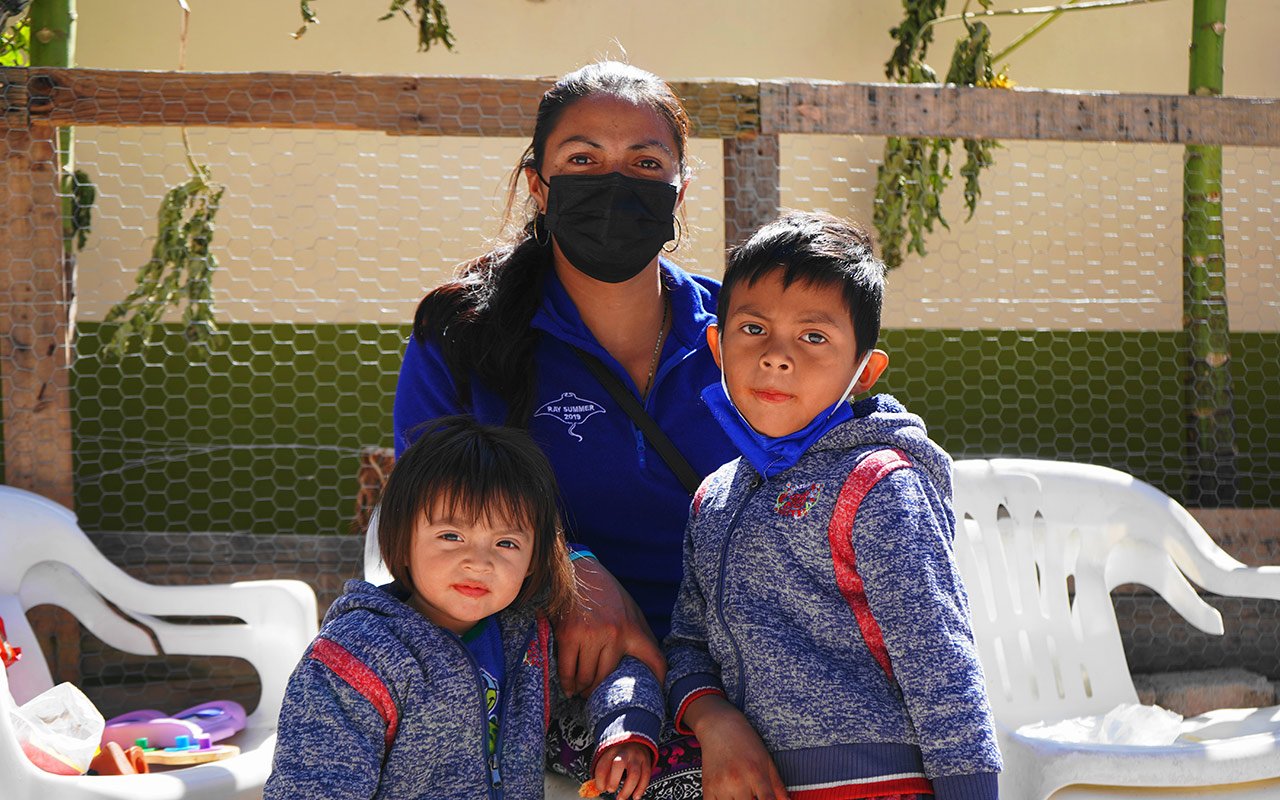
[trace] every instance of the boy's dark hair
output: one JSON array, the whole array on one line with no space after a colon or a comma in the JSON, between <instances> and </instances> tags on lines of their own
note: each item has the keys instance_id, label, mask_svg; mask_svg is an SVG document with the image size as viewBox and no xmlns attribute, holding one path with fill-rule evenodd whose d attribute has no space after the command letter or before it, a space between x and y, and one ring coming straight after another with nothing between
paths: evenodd
<instances>
[{"instance_id":1,"label":"boy's dark hair","mask_svg":"<svg viewBox=\"0 0 1280 800\"><path fill-rule=\"evenodd\" d=\"M467 415L434 419L413 430L417 440L399 457L388 479L379 504L378 539L380 556L393 577L407 588L415 588L408 566L416 525L438 507L448 517L492 522L513 521L527 525L533 534L532 570L514 603L518 605L544 599L543 606L551 616L564 612L576 601L575 585L556 505L557 490L554 474L547 458L527 434L516 429L482 425Z\"/></svg>"},{"instance_id":2,"label":"boy's dark hair","mask_svg":"<svg viewBox=\"0 0 1280 800\"><path fill-rule=\"evenodd\" d=\"M876 346L879 336L886 267L875 255L871 238L859 225L826 213L788 211L774 221L765 225L730 253L717 304L718 323L724 329L733 289L740 284L754 285L761 277L781 268L784 288L800 281L819 286L839 286L851 317L859 357Z\"/></svg>"}]
</instances>

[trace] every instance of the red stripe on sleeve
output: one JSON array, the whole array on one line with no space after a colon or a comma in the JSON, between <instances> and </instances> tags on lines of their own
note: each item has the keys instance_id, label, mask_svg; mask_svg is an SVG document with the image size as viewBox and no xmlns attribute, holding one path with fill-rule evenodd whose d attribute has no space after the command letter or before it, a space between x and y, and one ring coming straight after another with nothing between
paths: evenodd
<instances>
[{"instance_id":1,"label":"red stripe on sleeve","mask_svg":"<svg viewBox=\"0 0 1280 800\"><path fill-rule=\"evenodd\" d=\"M551 700L550 647L551 625L545 616L539 615L537 619L537 634L538 646L541 652L541 665L543 684L543 702L544 734L549 730L551 715Z\"/></svg>"},{"instance_id":2,"label":"red stripe on sleeve","mask_svg":"<svg viewBox=\"0 0 1280 800\"><path fill-rule=\"evenodd\" d=\"M339 644L330 639L317 638L308 655L324 664L370 702L386 722L385 744L389 750L398 727L398 710L385 684L374 671Z\"/></svg>"},{"instance_id":3,"label":"red stripe on sleeve","mask_svg":"<svg viewBox=\"0 0 1280 800\"><path fill-rule=\"evenodd\" d=\"M859 505L880 479L897 469L913 466L904 453L894 449L884 449L866 456L856 465L841 489L828 529L828 534L838 587L855 616L864 641L890 681L895 680L881 629L873 616L867 600L862 580L856 569L856 560L852 540L852 531Z\"/></svg>"},{"instance_id":4,"label":"red stripe on sleeve","mask_svg":"<svg viewBox=\"0 0 1280 800\"><path fill-rule=\"evenodd\" d=\"M652 754L653 759L652 764L657 767L659 758L659 754L656 744L647 737L633 733L627 733L612 739L602 741L598 746L591 764L590 773L594 774L600 759L610 747L631 742L638 742L646 746Z\"/></svg>"},{"instance_id":5,"label":"red stripe on sleeve","mask_svg":"<svg viewBox=\"0 0 1280 800\"><path fill-rule=\"evenodd\" d=\"M705 496L707 489L707 485L704 481L695 492L692 500L691 509L691 516L696 516L700 509L701 504Z\"/></svg>"},{"instance_id":6,"label":"red stripe on sleeve","mask_svg":"<svg viewBox=\"0 0 1280 800\"><path fill-rule=\"evenodd\" d=\"M682 700L673 720L673 726L676 732L685 735L693 735L693 731L683 724L684 715L692 702L706 695L718 695L725 698L725 693L721 689L712 687L706 687L693 691Z\"/></svg>"},{"instance_id":7,"label":"red stripe on sleeve","mask_svg":"<svg viewBox=\"0 0 1280 800\"><path fill-rule=\"evenodd\" d=\"M792 800L859 800L864 798L876 800L891 800L896 797L905 800L922 795L934 795L932 783L923 777L869 782L829 786L817 789L788 789L788 797Z\"/></svg>"}]
</instances>

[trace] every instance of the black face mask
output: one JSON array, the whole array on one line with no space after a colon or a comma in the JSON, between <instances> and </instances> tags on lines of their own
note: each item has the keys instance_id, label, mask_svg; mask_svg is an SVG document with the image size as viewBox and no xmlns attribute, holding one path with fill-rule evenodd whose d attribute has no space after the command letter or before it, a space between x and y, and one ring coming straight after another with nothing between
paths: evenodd
<instances>
[{"instance_id":1,"label":"black face mask","mask_svg":"<svg viewBox=\"0 0 1280 800\"><path fill-rule=\"evenodd\" d=\"M653 260L664 243L674 238L674 212L678 194L677 187L663 181L638 179L615 172L603 175L557 175L544 182L549 186L545 225L571 264L586 276L608 283L620 283L636 276Z\"/></svg>"}]
</instances>

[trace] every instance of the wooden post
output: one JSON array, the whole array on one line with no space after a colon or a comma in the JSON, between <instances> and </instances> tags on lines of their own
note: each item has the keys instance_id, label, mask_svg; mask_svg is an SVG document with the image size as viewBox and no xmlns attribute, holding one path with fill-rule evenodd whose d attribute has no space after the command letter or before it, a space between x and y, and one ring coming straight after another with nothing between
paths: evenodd
<instances>
[{"instance_id":1,"label":"wooden post","mask_svg":"<svg viewBox=\"0 0 1280 800\"><path fill-rule=\"evenodd\" d=\"M58 160L55 145L57 130L49 124L34 124L29 127L1 127L0 152L0 401L3 405L4 483L36 492L72 509L73 505L73 479L70 372L72 350L71 279L64 273L61 205L57 196Z\"/></svg>"},{"instance_id":2,"label":"wooden post","mask_svg":"<svg viewBox=\"0 0 1280 800\"><path fill-rule=\"evenodd\" d=\"M776 134L756 134L723 140L725 240L726 247L732 247L744 240L760 226L774 219L780 210L780 156L779 139Z\"/></svg>"}]
</instances>

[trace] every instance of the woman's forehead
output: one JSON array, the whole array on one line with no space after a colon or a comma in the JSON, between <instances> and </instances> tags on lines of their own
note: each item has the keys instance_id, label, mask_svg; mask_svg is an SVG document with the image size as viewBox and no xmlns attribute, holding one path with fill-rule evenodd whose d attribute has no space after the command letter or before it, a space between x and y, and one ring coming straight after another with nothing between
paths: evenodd
<instances>
[{"instance_id":1,"label":"woman's forehead","mask_svg":"<svg viewBox=\"0 0 1280 800\"><path fill-rule=\"evenodd\" d=\"M658 111L649 105L610 95L594 95L583 98L567 108L560 116L548 139L549 146L558 148L567 144L583 143L589 146L634 148L641 149L651 147L665 151L673 157L678 157L678 145L669 124Z\"/></svg>"}]
</instances>

